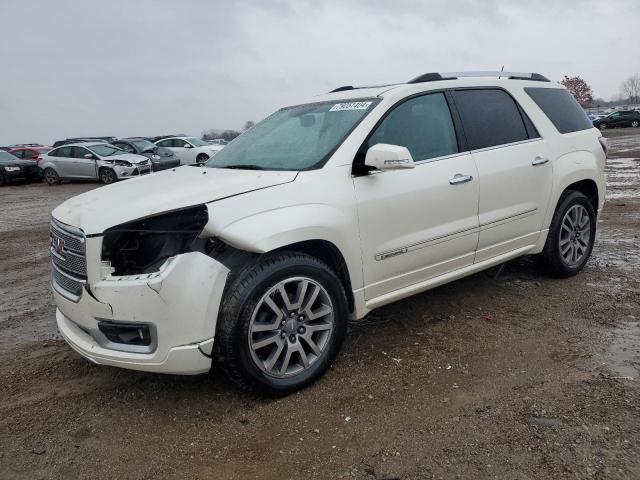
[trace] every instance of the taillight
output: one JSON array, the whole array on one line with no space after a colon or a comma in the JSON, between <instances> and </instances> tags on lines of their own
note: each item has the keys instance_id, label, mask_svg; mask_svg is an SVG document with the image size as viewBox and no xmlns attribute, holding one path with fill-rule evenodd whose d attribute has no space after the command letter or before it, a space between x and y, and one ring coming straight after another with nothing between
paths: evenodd
<instances>
[{"instance_id":1,"label":"taillight","mask_svg":"<svg viewBox=\"0 0 640 480\"><path fill-rule=\"evenodd\" d=\"M608 153L608 143L606 138L604 137L599 137L599 142L605 154L605 157Z\"/></svg>"}]
</instances>

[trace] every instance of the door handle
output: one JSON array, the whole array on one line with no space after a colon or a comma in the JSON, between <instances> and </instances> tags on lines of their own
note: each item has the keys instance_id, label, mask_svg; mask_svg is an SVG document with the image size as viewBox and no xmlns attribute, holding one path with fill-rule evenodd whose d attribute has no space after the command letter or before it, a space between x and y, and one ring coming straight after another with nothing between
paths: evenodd
<instances>
[{"instance_id":1,"label":"door handle","mask_svg":"<svg viewBox=\"0 0 640 480\"><path fill-rule=\"evenodd\" d=\"M468 175L456 174L456 175L448 181L452 185L462 184L463 183L469 182L474 178L470 175Z\"/></svg>"},{"instance_id":2,"label":"door handle","mask_svg":"<svg viewBox=\"0 0 640 480\"><path fill-rule=\"evenodd\" d=\"M535 158L532 163L533 166L537 166L545 164L549 162L549 161L547 158L539 157L540 156L536 157Z\"/></svg>"}]
</instances>

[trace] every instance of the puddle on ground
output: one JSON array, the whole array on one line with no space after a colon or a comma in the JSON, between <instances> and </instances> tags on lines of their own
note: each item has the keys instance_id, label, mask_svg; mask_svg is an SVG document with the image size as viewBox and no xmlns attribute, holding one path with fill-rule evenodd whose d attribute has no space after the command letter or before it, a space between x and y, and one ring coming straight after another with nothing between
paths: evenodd
<instances>
[{"instance_id":1,"label":"puddle on ground","mask_svg":"<svg viewBox=\"0 0 640 480\"><path fill-rule=\"evenodd\" d=\"M619 322L613 332L613 340L606 350L599 355L599 360L600 364L612 372L614 377L619 377L623 379L636 381L640 380L640 321L631 314Z\"/></svg>"},{"instance_id":2,"label":"puddle on ground","mask_svg":"<svg viewBox=\"0 0 640 480\"><path fill-rule=\"evenodd\" d=\"M640 196L640 190L638 187L640 184L640 160L631 158L615 158L611 159L607 159L605 170L607 182L607 190L606 197L609 199L632 198Z\"/></svg>"}]
</instances>

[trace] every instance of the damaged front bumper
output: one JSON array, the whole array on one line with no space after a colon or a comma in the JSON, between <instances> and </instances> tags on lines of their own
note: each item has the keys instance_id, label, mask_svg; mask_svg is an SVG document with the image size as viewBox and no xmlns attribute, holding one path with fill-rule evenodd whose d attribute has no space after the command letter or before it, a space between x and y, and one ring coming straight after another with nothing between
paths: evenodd
<instances>
[{"instance_id":1,"label":"damaged front bumper","mask_svg":"<svg viewBox=\"0 0 640 480\"><path fill-rule=\"evenodd\" d=\"M198 374L207 372L210 368L216 321L228 270L224 265L201 253L193 252L179 255L169 260L159 272L141 275L114 277L104 273L98 260L91 262L90 258L98 259L102 238L88 238L87 243L87 284L76 301L65 296L53 285L54 298L57 306L56 318L59 331L74 350L95 363L151 372L178 374ZM122 325L129 329L138 325L146 336L143 342L121 342L105 333L105 325L112 328Z\"/></svg>"}]
</instances>

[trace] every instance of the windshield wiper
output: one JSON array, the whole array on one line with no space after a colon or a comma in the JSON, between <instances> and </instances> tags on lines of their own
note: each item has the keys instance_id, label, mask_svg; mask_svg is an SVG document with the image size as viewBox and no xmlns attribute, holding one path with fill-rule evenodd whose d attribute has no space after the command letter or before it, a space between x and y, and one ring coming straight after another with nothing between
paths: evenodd
<instances>
[{"instance_id":1,"label":"windshield wiper","mask_svg":"<svg viewBox=\"0 0 640 480\"><path fill-rule=\"evenodd\" d=\"M239 165L230 165L226 166L216 167L214 168L235 169L256 170L265 170L265 168L261 166L252 164L241 164Z\"/></svg>"}]
</instances>

